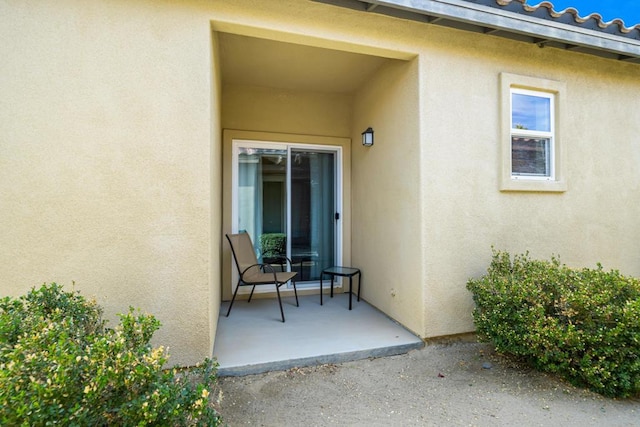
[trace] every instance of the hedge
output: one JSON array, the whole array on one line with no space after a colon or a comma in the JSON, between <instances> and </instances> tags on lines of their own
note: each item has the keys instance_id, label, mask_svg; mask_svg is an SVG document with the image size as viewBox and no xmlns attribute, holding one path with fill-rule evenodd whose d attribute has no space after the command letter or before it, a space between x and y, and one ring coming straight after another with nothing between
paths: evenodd
<instances>
[{"instance_id":1,"label":"hedge","mask_svg":"<svg viewBox=\"0 0 640 427\"><path fill-rule=\"evenodd\" d=\"M181 372L176 369L164 369L168 356L163 347L154 348L148 343L161 324L153 316L137 313L131 308L127 314L120 315L120 323L113 329L107 328L102 316L103 310L93 301L87 300L76 292L65 292L62 287L54 283L31 291L27 295L17 298L6 297L0 300L0 425L42 426L47 425L80 426L90 425L95 426L117 425L126 426L166 425L177 426L215 426L221 424L221 417L211 404L217 396L212 392L216 382L216 364L208 359L195 368Z\"/></svg>"},{"instance_id":2,"label":"hedge","mask_svg":"<svg viewBox=\"0 0 640 427\"><path fill-rule=\"evenodd\" d=\"M640 394L640 282L637 278L625 277L617 270L605 271L600 264L594 269L570 269L554 257L549 261L531 260L528 253L511 257L509 253L494 250L491 263L484 277L468 280L467 287L472 293L476 306L473 315L480 340L491 342L499 352L519 357L540 370L559 374L574 384L587 387L606 396L628 397Z\"/></svg>"}]
</instances>

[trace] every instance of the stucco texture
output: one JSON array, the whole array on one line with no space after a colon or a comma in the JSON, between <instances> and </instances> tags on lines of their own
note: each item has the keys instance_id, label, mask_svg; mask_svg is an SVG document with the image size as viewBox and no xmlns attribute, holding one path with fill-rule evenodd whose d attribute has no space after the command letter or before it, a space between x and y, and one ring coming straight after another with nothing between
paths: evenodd
<instances>
[{"instance_id":1,"label":"stucco texture","mask_svg":"<svg viewBox=\"0 0 640 427\"><path fill-rule=\"evenodd\" d=\"M465 286L468 278L483 274L491 257L491 247L547 258L554 253L570 266L594 266L597 262L630 275L640 275L640 228L635 210L640 204L640 157L639 66L572 52L351 10L305 0L129 1L5 1L0 2L0 130L0 284L3 294L17 295L42 282L56 281L96 297L112 319L131 305L155 314L163 323L156 342L169 346L173 363L192 364L211 354L222 288L231 289L230 280L222 281L222 250L223 217L232 208L224 202L222 129L345 138L351 140L349 169L351 219L345 239L346 258L363 270L363 297L423 338L472 332L472 299ZM565 152L562 174L566 192L500 191L502 158L500 74L504 73L550 80L563 84L558 136ZM385 61L354 62L352 72L358 74L357 64L372 64L359 82L345 69L343 85L283 86L284 73L240 83L222 75L223 65L237 54L219 49L226 34L379 57ZM375 146L361 147L359 134L370 125L375 131ZM281 49L275 42L265 54L266 62Z\"/></svg>"},{"instance_id":2,"label":"stucco texture","mask_svg":"<svg viewBox=\"0 0 640 427\"><path fill-rule=\"evenodd\" d=\"M25 293L30 287L53 281L77 290L101 303L112 326L130 305L155 315L163 325L154 340L157 345L168 345L172 363L192 364L211 354L213 313L211 306L211 197L216 191L211 182L212 48L208 20L187 7L176 7L160 2L3 1L0 5L1 26L0 67L0 207L0 279L3 295Z\"/></svg>"}]
</instances>

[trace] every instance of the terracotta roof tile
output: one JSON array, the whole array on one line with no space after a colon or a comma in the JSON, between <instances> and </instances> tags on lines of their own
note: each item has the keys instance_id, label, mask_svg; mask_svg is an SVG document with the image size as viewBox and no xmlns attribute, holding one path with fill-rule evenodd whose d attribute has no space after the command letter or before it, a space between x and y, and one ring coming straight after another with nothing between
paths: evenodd
<instances>
[{"instance_id":1,"label":"terracotta roof tile","mask_svg":"<svg viewBox=\"0 0 640 427\"><path fill-rule=\"evenodd\" d=\"M618 18L605 22L600 14L594 13L581 17L577 9L570 7L560 11L556 11L552 2L547 1L543 1L535 5L530 5L526 4L526 0L464 0L474 3L498 8L512 12L523 14L538 18L550 20L606 33L640 40L640 23L630 27L626 27L624 21Z\"/></svg>"}]
</instances>

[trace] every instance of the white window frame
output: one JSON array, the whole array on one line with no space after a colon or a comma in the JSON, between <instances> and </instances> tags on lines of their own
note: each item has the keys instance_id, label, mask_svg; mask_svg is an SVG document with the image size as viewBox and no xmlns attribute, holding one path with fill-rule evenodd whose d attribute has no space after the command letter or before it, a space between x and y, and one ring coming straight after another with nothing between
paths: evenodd
<instances>
[{"instance_id":1,"label":"white window frame","mask_svg":"<svg viewBox=\"0 0 640 427\"><path fill-rule=\"evenodd\" d=\"M555 94L551 93L511 87L510 91L511 109L510 117L511 119L510 132L512 159L513 159L513 141L514 137L532 138L549 140L549 143L545 155L546 159L545 163L548 170L548 175L521 173L514 172L512 163L511 168L511 179L555 180L555 166L553 161L555 152L554 148L555 132L554 120L555 114ZM548 131L521 129L517 128L518 123L513 123L513 94L546 99L549 100L549 116L550 122Z\"/></svg>"},{"instance_id":2,"label":"white window frame","mask_svg":"<svg viewBox=\"0 0 640 427\"><path fill-rule=\"evenodd\" d=\"M564 147L560 132L560 117L566 93L565 83L556 81L506 73L501 73L501 161L502 169L500 187L500 191L564 192L568 188L564 177ZM512 137L527 137L549 139L549 175L521 174L513 173L512 156ZM513 93L546 98L550 99L550 131L544 131L517 129L512 121L512 97Z\"/></svg>"}]
</instances>

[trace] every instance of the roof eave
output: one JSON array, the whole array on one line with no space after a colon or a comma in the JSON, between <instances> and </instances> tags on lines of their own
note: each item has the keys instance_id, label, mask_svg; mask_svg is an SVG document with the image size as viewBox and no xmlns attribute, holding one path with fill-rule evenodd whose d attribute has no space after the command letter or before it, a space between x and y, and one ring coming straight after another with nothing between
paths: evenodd
<instances>
[{"instance_id":1,"label":"roof eave","mask_svg":"<svg viewBox=\"0 0 640 427\"><path fill-rule=\"evenodd\" d=\"M542 47L547 46L577 51L617 60L640 63L640 41L550 20L545 20L463 0L312 0L324 3L375 13L432 24L456 28L469 31L504 37L537 44Z\"/></svg>"}]
</instances>

